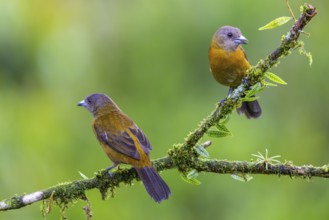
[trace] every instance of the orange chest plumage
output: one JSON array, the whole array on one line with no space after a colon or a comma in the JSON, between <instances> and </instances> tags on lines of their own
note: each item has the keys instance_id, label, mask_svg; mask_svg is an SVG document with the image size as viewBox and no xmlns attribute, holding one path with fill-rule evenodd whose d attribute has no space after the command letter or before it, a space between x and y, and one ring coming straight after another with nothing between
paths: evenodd
<instances>
[{"instance_id":1,"label":"orange chest plumage","mask_svg":"<svg viewBox=\"0 0 329 220\"><path fill-rule=\"evenodd\" d=\"M210 47L209 51L209 55L210 69L216 81L226 86L235 87L241 83L242 79L245 76L247 69L251 66L246 58L244 51L239 47L234 51L227 51L221 48Z\"/></svg>"}]
</instances>

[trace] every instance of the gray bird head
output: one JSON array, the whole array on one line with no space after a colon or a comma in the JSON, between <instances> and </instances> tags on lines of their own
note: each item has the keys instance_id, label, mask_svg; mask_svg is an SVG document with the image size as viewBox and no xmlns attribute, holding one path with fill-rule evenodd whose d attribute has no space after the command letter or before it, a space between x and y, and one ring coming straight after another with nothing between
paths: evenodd
<instances>
[{"instance_id":1,"label":"gray bird head","mask_svg":"<svg viewBox=\"0 0 329 220\"><path fill-rule=\"evenodd\" d=\"M239 29L235 27L229 26L224 26L219 29L216 32L214 36L215 39L218 45L219 46L229 51L233 51L237 49L240 44L247 44L248 40L244 37Z\"/></svg>"}]
</instances>

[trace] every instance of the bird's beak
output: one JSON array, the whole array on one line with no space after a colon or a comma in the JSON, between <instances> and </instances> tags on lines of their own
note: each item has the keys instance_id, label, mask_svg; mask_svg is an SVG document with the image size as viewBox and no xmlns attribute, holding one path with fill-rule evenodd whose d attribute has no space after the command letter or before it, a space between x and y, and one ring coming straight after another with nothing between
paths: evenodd
<instances>
[{"instance_id":1,"label":"bird's beak","mask_svg":"<svg viewBox=\"0 0 329 220\"><path fill-rule=\"evenodd\" d=\"M77 106L81 106L86 107L86 103L85 100L83 100L77 104Z\"/></svg>"},{"instance_id":2,"label":"bird's beak","mask_svg":"<svg viewBox=\"0 0 329 220\"><path fill-rule=\"evenodd\" d=\"M242 35L241 35L233 41L237 44L247 44L248 41L247 38L246 38Z\"/></svg>"}]
</instances>

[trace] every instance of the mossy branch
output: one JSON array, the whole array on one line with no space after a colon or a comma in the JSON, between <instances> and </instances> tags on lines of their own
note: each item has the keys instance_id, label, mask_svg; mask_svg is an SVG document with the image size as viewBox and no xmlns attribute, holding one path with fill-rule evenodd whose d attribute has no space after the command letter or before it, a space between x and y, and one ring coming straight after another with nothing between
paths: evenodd
<instances>
[{"instance_id":1,"label":"mossy branch","mask_svg":"<svg viewBox=\"0 0 329 220\"><path fill-rule=\"evenodd\" d=\"M207 147L212 143L197 144L200 140L209 129L220 121L225 119L238 106L241 99L250 88L252 86L258 83L263 83L265 74L274 65L278 63L278 59L283 57L289 55L291 51L300 45L298 41L299 36L303 29L308 23L317 13L316 9L311 4L305 4L299 18L282 41L280 46L269 55L265 60L261 60L254 66L249 69L245 82L238 86L222 104L218 104L211 114L207 118L203 120L195 131L189 134L183 143L174 146L169 151L168 156L152 161L158 171L176 168L184 174L192 170L200 172L210 172L226 174L242 173L253 174L269 174L293 176L306 178L315 177L329 178L329 166L325 165L321 167L305 166L295 166L289 162L272 164L270 160L252 162L242 161L231 161L201 158L199 153L195 149L196 145L203 148ZM49 210L49 206L54 202L64 209L71 202L78 199L87 200L85 191L96 188L100 191L103 199L105 199L109 191L113 193L115 189L121 183L130 184L138 178L136 171L132 168L128 169L117 170L110 177L105 170L99 171L94 178L80 180L64 183L42 190L32 193L13 197L0 201L0 211L13 209L17 209L41 200L47 201L45 211Z\"/></svg>"}]
</instances>

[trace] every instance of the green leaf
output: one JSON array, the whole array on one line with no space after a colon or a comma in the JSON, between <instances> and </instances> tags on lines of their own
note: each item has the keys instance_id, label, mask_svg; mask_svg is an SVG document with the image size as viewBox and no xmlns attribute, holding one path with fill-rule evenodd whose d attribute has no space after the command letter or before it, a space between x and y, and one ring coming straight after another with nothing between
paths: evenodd
<instances>
[{"instance_id":1,"label":"green leaf","mask_svg":"<svg viewBox=\"0 0 329 220\"><path fill-rule=\"evenodd\" d=\"M254 96L252 97L246 97L239 99L243 102L249 102L257 100L259 97L257 96L258 97Z\"/></svg>"},{"instance_id":2,"label":"green leaf","mask_svg":"<svg viewBox=\"0 0 329 220\"><path fill-rule=\"evenodd\" d=\"M230 118L229 115L226 115L225 118L221 119L220 118L219 124L222 124L223 125L227 124Z\"/></svg>"},{"instance_id":3,"label":"green leaf","mask_svg":"<svg viewBox=\"0 0 329 220\"><path fill-rule=\"evenodd\" d=\"M221 131L213 130L209 130L205 133L207 134L211 137L219 138L228 136L232 136L232 134L230 133L225 132Z\"/></svg>"},{"instance_id":4,"label":"green leaf","mask_svg":"<svg viewBox=\"0 0 329 220\"><path fill-rule=\"evenodd\" d=\"M257 83L253 86L252 86L250 90L248 90L245 97L246 97L248 98L253 96L257 93L263 89L260 83Z\"/></svg>"},{"instance_id":5,"label":"green leaf","mask_svg":"<svg viewBox=\"0 0 329 220\"><path fill-rule=\"evenodd\" d=\"M197 153L201 156L207 158L209 157L209 153L207 151L204 147L199 145L200 146L196 146L194 147Z\"/></svg>"},{"instance_id":6,"label":"green leaf","mask_svg":"<svg viewBox=\"0 0 329 220\"><path fill-rule=\"evenodd\" d=\"M200 181L194 178L189 179L188 177L183 174L180 175L183 180L188 183L194 185L199 185L202 183Z\"/></svg>"},{"instance_id":7,"label":"green leaf","mask_svg":"<svg viewBox=\"0 0 329 220\"><path fill-rule=\"evenodd\" d=\"M271 86L276 87L278 85L273 83L268 82L264 82L264 86Z\"/></svg>"},{"instance_id":8,"label":"green leaf","mask_svg":"<svg viewBox=\"0 0 329 220\"><path fill-rule=\"evenodd\" d=\"M236 174L232 174L231 177L236 180L243 182L248 182L252 180L254 178L248 174L240 173L234 173Z\"/></svg>"},{"instance_id":9,"label":"green leaf","mask_svg":"<svg viewBox=\"0 0 329 220\"><path fill-rule=\"evenodd\" d=\"M89 179L87 176L82 173L83 172L78 171L81 177L85 180Z\"/></svg>"},{"instance_id":10,"label":"green leaf","mask_svg":"<svg viewBox=\"0 0 329 220\"><path fill-rule=\"evenodd\" d=\"M275 74L270 72L266 72L265 74L265 78L266 77L270 80L274 82L279 84L286 85L287 83L285 81Z\"/></svg>"},{"instance_id":11,"label":"green leaf","mask_svg":"<svg viewBox=\"0 0 329 220\"><path fill-rule=\"evenodd\" d=\"M227 133L230 134L232 133L229 131L225 125L217 123L216 126L217 129L221 132Z\"/></svg>"},{"instance_id":12,"label":"green leaf","mask_svg":"<svg viewBox=\"0 0 329 220\"><path fill-rule=\"evenodd\" d=\"M259 30L266 30L275 28L281 26L286 23L292 19L292 17L288 17L284 16L283 17L279 17L275 19L263 26L258 29Z\"/></svg>"},{"instance_id":13,"label":"green leaf","mask_svg":"<svg viewBox=\"0 0 329 220\"><path fill-rule=\"evenodd\" d=\"M198 174L198 171L194 169L193 170L189 172L186 176L188 179L193 179L197 178Z\"/></svg>"}]
</instances>

